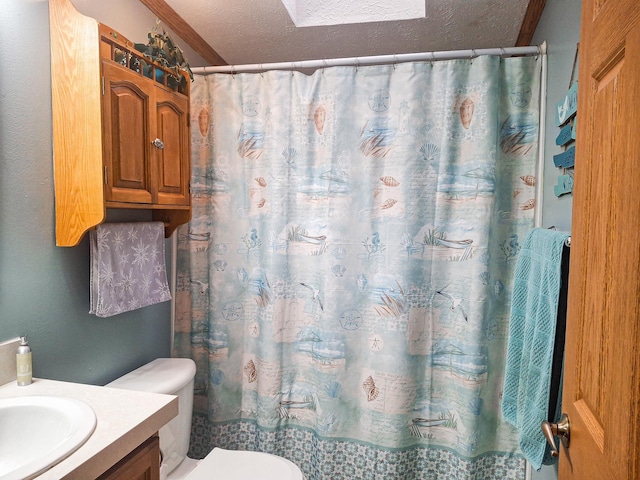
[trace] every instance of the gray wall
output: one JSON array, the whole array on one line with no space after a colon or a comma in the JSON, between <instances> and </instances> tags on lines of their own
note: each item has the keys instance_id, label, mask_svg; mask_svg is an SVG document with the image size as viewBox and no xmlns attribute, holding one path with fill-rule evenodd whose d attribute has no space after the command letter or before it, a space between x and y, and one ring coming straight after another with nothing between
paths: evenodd
<instances>
[{"instance_id":1,"label":"gray wall","mask_svg":"<svg viewBox=\"0 0 640 480\"><path fill-rule=\"evenodd\" d=\"M156 26L156 17L138 0L69 0L81 14L97 19L100 22L116 30L133 42L146 43L149 31ZM165 30L183 51L185 57L192 67L201 66L206 66L207 62L170 29L163 24L159 24L160 29Z\"/></svg>"},{"instance_id":2,"label":"gray wall","mask_svg":"<svg viewBox=\"0 0 640 480\"><path fill-rule=\"evenodd\" d=\"M55 247L54 197L53 182L48 2L40 0L3 0L0 15L0 49L3 53L0 71L0 341L27 334L32 345L34 376L93 384L103 384L125 372L155 358L170 355L170 301L106 319L89 315L89 253L87 237L76 248ZM95 11L102 9L106 13L117 11L127 23L107 24L132 40L145 42L149 26L155 25L155 17L147 10L139 11L140 2L106 2L93 0L94 18L106 23ZM109 221L149 220L148 212L119 212L109 213ZM125 3L137 9L134 14L128 16ZM170 244L169 240L166 244L168 265ZM139 30L131 29L131 24L140 26Z\"/></svg>"},{"instance_id":3,"label":"gray wall","mask_svg":"<svg viewBox=\"0 0 640 480\"><path fill-rule=\"evenodd\" d=\"M557 168L553 163L553 155L563 152L561 148L555 145L555 139L559 132L559 128L555 125L555 115L556 103L563 98L569 87L576 48L580 35L580 22L581 0L548 0L532 41L533 44L540 44L545 40L548 45L548 79L545 152L545 166L542 226L547 227L554 226L563 231L571 232L572 200L572 195L568 194L560 197L555 196L553 189L562 170ZM574 79L578 78L577 64Z\"/></svg>"},{"instance_id":4,"label":"gray wall","mask_svg":"<svg viewBox=\"0 0 640 480\"><path fill-rule=\"evenodd\" d=\"M556 197L552 189L562 171L553 165L553 155L559 153L563 150L554 143L559 130L555 123L555 104L563 98L569 87L576 46L580 36L580 20L581 0L547 0L545 8L532 42L534 44L540 44L545 40L548 45L548 79L547 100L544 185L542 227L556 226L559 230L571 232L572 195ZM533 471L532 480L554 480L558 478L557 466L545 466L539 472ZM573 79L577 80L577 65Z\"/></svg>"}]
</instances>

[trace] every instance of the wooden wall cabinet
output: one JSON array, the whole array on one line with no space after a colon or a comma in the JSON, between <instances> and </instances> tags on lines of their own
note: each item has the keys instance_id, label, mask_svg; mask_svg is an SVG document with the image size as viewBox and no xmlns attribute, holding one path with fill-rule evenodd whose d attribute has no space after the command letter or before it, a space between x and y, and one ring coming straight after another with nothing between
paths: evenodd
<instances>
[{"instance_id":1,"label":"wooden wall cabinet","mask_svg":"<svg viewBox=\"0 0 640 480\"><path fill-rule=\"evenodd\" d=\"M56 245L61 246L76 246L88 229L104 222L107 208L143 209L152 211L153 220L165 222L166 237L170 236L178 226L191 219L190 178L190 133L189 80L180 86L171 85L169 71L143 57L128 40L117 32L78 12L68 0L50 0L51 63L56 229Z\"/></svg>"}]
</instances>

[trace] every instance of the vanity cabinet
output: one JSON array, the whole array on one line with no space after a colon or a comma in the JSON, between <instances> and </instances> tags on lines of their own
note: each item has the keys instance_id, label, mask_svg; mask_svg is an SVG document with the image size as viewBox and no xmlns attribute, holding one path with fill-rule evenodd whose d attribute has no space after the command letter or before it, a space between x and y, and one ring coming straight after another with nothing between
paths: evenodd
<instances>
[{"instance_id":1,"label":"vanity cabinet","mask_svg":"<svg viewBox=\"0 0 640 480\"><path fill-rule=\"evenodd\" d=\"M152 211L152 220L164 222L166 237L170 236L178 226L191 219L190 178L190 127L189 78L181 82L172 81L176 72L169 70L145 57L135 49L133 43L109 27L79 13L68 0L50 0L51 63L56 234L56 245L61 246L76 246L87 231L106 220L106 208L138 209Z\"/></svg>"},{"instance_id":2,"label":"vanity cabinet","mask_svg":"<svg viewBox=\"0 0 640 480\"><path fill-rule=\"evenodd\" d=\"M160 476L160 458L159 440L157 435L150 438L102 475L97 480L159 480Z\"/></svg>"}]
</instances>

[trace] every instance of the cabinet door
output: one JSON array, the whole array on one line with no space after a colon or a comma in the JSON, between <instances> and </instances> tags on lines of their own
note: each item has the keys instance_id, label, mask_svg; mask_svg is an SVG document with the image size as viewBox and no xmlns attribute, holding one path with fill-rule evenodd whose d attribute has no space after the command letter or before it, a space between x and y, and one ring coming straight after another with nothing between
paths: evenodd
<instances>
[{"instance_id":1,"label":"cabinet door","mask_svg":"<svg viewBox=\"0 0 640 480\"><path fill-rule=\"evenodd\" d=\"M184 206L190 204L189 186L190 176L190 147L189 118L189 102L187 97L169 92L157 86L155 95L156 113L156 134L162 146L153 148L151 169L154 188L156 192L156 203L163 205L179 205Z\"/></svg>"},{"instance_id":2,"label":"cabinet door","mask_svg":"<svg viewBox=\"0 0 640 480\"><path fill-rule=\"evenodd\" d=\"M119 462L102 475L97 480L160 480L160 457L159 440L157 435L150 438Z\"/></svg>"},{"instance_id":3,"label":"cabinet door","mask_svg":"<svg viewBox=\"0 0 640 480\"><path fill-rule=\"evenodd\" d=\"M153 100L153 89L140 82L140 75L118 66L103 61L103 74L104 80L103 119L105 181L106 185L105 194L106 201L133 203L152 203L151 175L149 171L150 139L151 135L150 128L153 124L155 112L152 108Z\"/></svg>"}]
</instances>

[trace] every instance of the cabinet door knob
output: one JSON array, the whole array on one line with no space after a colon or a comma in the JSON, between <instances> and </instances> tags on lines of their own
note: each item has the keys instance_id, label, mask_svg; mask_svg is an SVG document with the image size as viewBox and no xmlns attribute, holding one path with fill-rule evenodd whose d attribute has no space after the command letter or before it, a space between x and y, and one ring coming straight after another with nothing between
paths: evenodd
<instances>
[{"instance_id":1,"label":"cabinet door knob","mask_svg":"<svg viewBox=\"0 0 640 480\"><path fill-rule=\"evenodd\" d=\"M164 147L164 143L158 138L157 138L151 142L153 146L154 146L159 149L163 149Z\"/></svg>"}]
</instances>

